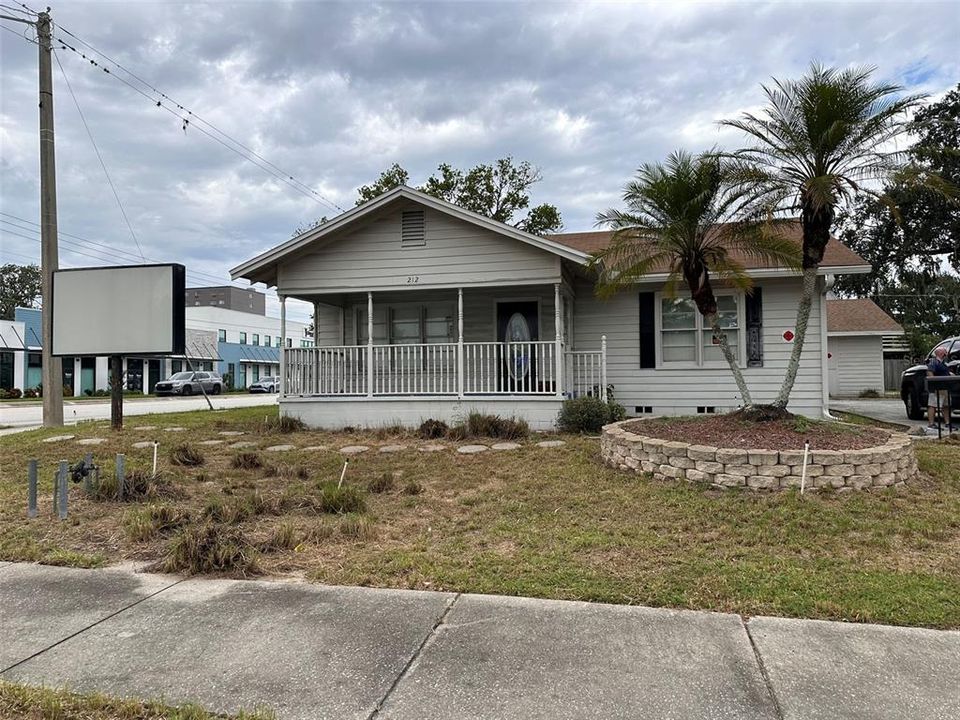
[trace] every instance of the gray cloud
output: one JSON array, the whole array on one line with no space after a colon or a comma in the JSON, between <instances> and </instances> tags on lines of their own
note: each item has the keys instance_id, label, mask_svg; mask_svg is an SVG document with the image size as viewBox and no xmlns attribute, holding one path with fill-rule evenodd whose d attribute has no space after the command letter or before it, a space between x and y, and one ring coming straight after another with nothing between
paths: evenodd
<instances>
[{"instance_id":1,"label":"gray cloud","mask_svg":"<svg viewBox=\"0 0 960 720\"><path fill-rule=\"evenodd\" d=\"M760 82L800 74L813 59L833 64L876 64L879 75L915 90L940 94L960 77L954 37L960 29L952 3L752 3L557 4L485 3L281 3L198 4L73 2L53 9L55 20L343 207L352 206L357 188L396 160L420 182L442 161L466 166L508 154L537 163L545 175L533 199L559 205L569 230L590 229L597 211L618 201L621 187L637 166L682 146L693 150L737 143L737 136L719 130L715 121L761 104ZM299 194L191 128L184 133L176 119L66 50L60 57L148 257L185 261L193 271L225 278L228 267L288 237L294 226L333 211ZM36 47L4 31L0 35L2 211L32 220L37 219ZM135 252L59 71L55 68L60 220L63 231ZM4 261L38 256L38 243L0 233ZM76 266L94 261L64 249L63 261Z\"/></svg>"}]
</instances>

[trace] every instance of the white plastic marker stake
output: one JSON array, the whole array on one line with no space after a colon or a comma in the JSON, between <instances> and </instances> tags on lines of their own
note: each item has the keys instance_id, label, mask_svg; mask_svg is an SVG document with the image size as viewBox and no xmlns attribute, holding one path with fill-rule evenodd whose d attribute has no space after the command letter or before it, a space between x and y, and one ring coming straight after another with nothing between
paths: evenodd
<instances>
[{"instance_id":1,"label":"white plastic marker stake","mask_svg":"<svg viewBox=\"0 0 960 720\"><path fill-rule=\"evenodd\" d=\"M157 469L157 463L158 445L159 445L158 441L154 441L153 446L153 465L152 474L156 477Z\"/></svg>"},{"instance_id":2,"label":"white plastic marker stake","mask_svg":"<svg viewBox=\"0 0 960 720\"><path fill-rule=\"evenodd\" d=\"M809 445L809 441L805 442L803 461L801 480L801 495L804 494L805 486L805 479L807 467L808 459Z\"/></svg>"},{"instance_id":3,"label":"white plastic marker stake","mask_svg":"<svg viewBox=\"0 0 960 720\"><path fill-rule=\"evenodd\" d=\"M348 463L348 461L345 461L344 464L340 478L338 484L338 490L342 485L343 481L344 481Z\"/></svg>"}]
</instances>

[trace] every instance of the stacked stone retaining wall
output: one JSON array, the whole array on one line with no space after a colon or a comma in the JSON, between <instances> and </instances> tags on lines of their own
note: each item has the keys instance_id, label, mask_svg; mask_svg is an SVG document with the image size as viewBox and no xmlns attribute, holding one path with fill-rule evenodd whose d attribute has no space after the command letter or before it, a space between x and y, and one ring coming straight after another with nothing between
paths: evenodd
<instances>
[{"instance_id":1,"label":"stacked stone retaining wall","mask_svg":"<svg viewBox=\"0 0 960 720\"><path fill-rule=\"evenodd\" d=\"M604 426L601 438L601 454L605 463L623 470L651 474L654 479L682 479L693 482L706 482L720 488L742 487L757 490L772 490L800 486L803 463L803 450L730 449L646 437L627 430L624 426L634 421L625 421ZM912 440L903 433L892 433L884 445L856 450L811 450L808 457L805 486L811 489L831 487L839 491L901 485L914 478L918 471Z\"/></svg>"}]
</instances>

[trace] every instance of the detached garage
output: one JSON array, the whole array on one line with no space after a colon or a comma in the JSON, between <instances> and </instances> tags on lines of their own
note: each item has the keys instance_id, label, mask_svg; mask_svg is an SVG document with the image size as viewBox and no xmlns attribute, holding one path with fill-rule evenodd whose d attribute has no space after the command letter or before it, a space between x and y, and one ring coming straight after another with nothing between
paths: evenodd
<instances>
[{"instance_id":1,"label":"detached garage","mask_svg":"<svg viewBox=\"0 0 960 720\"><path fill-rule=\"evenodd\" d=\"M880 393L884 392L884 369L883 336L903 335L903 328L891 317L870 299L835 299L827 301L828 359L829 393L833 397L857 396L867 389Z\"/></svg>"}]
</instances>

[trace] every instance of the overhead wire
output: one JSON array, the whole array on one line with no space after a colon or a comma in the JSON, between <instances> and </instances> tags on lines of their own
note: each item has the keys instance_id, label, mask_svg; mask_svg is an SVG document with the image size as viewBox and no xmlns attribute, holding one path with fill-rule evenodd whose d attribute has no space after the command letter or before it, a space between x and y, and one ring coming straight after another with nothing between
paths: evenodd
<instances>
[{"instance_id":1,"label":"overhead wire","mask_svg":"<svg viewBox=\"0 0 960 720\"><path fill-rule=\"evenodd\" d=\"M140 243L129 219L116 187L111 178L108 170L76 96L57 52L52 52L56 60L87 134L90 140L107 181L112 191L120 211L138 251L142 262L146 262Z\"/></svg>"}]
</instances>

